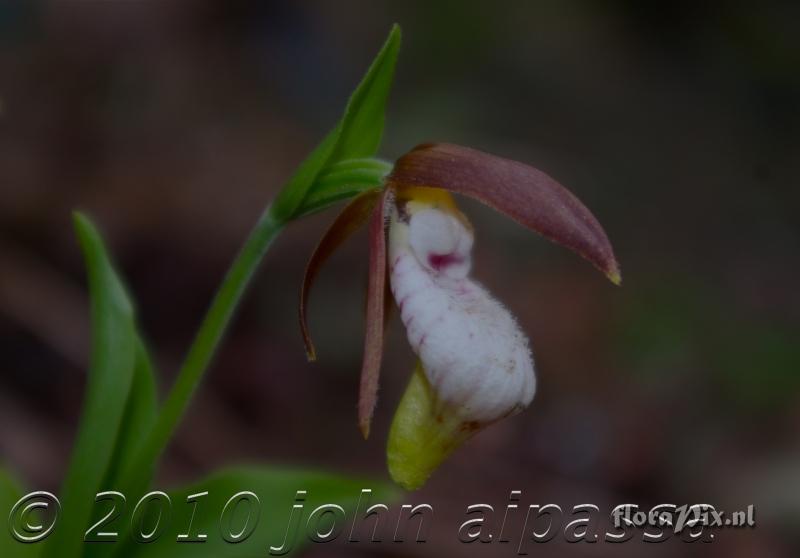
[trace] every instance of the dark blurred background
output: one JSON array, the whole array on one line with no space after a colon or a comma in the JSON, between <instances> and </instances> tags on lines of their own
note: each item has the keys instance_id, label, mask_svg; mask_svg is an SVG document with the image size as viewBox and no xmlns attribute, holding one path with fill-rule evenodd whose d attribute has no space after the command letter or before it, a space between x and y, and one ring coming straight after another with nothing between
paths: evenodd
<instances>
[{"instance_id":1,"label":"dark blurred background","mask_svg":"<svg viewBox=\"0 0 800 558\"><path fill-rule=\"evenodd\" d=\"M424 140L460 143L530 163L550 173L580 197L606 227L623 268L624 286L616 289L588 264L479 205L463 202L477 229L475 274L517 314L533 343L540 387L531 409L483 432L448 461L410 502L433 504L437 516L428 544L339 545L308 548L310 556L511 556L517 547L461 545L455 535L467 504L505 505L510 489L523 490L520 505L596 503L605 512L617 504L710 503L727 512L755 504L757 528L721 531L713 543L567 545L558 539L529 551L567 556L798 556L800 519L800 222L800 64L799 3L662 1L434 2L420 0L304 2L202 0L151 2L3 2L0 6L0 458L36 489L57 489L72 444L81 402L88 348L88 307L82 261L71 231L70 211L81 207L99 223L138 303L140 321L157 358L163 394L227 265L258 215L307 153L332 125L394 21L405 33L381 154L390 161ZM321 275L310 312L321 360L306 364L296 319L297 294L305 261L333 211L293 224L274 245L158 474L161 487L192 480L223 464L255 461L299 464L385 479L384 446L389 423L414 361L398 322L393 322L373 436L364 443L354 423L362 341L366 238L356 236Z\"/></svg>"}]
</instances>

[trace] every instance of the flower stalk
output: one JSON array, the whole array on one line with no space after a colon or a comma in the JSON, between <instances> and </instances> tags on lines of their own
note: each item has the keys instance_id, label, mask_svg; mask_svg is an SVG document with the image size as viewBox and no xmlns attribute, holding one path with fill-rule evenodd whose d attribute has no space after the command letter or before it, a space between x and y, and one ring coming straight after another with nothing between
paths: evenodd
<instances>
[{"instance_id":1,"label":"flower stalk","mask_svg":"<svg viewBox=\"0 0 800 558\"><path fill-rule=\"evenodd\" d=\"M156 423L145 440L137 460L131 466L132 470L155 461L156 457L163 451L184 413L192 396L209 365L252 277L272 242L282 230L285 224L276 219L269 206L262 214L222 282L191 345L184 363L172 388L160 411Z\"/></svg>"},{"instance_id":2,"label":"flower stalk","mask_svg":"<svg viewBox=\"0 0 800 558\"><path fill-rule=\"evenodd\" d=\"M392 166L374 157L383 135L384 116L401 39L400 28L394 24L384 44L350 98L341 119L322 141L300 165L272 203L264 210L225 276L189 349L185 360L152 429L147 431L133 458L124 469L120 479L127 492L135 493L146 488L159 454L163 451L185 412L193 394L212 360L219 344L256 270L272 242L290 222L366 191L379 189Z\"/></svg>"}]
</instances>

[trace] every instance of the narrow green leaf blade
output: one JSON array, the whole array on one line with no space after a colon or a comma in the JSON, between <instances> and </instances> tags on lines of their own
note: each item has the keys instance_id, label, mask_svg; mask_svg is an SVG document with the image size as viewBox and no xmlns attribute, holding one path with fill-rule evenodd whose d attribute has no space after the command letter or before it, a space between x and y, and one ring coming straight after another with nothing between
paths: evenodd
<instances>
[{"instance_id":1,"label":"narrow green leaf blade","mask_svg":"<svg viewBox=\"0 0 800 558\"><path fill-rule=\"evenodd\" d=\"M271 207L271 215L280 223L285 223L292 219L305 198L306 194L319 174L324 168L334 151L338 142L341 131L341 121L323 140L301 164L284 188L280 192Z\"/></svg>"},{"instance_id":2,"label":"narrow green leaf blade","mask_svg":"<svg viewBox=\"0 0 800 558\"><path fill-rule=\"evenodd\" d=\"M346 519L337 521L337 528L343 528L337 540L342 543L349 535L355 511L362 489L372 489L369 505L380 503L390 506L399 496L397 489L385 483L362 479L357 479L329 473L282 468L243 467L219 472L194 486L169 492L171 500L171 512L166 528L156 541L144 544L134 542L128 533L116 544L124 546L117 555L129 558L239 558L270 555L270 547L280 548L284 542L293 504L303 504L302 517L295 511L295 521L299 520L296 540L291 535L287 542L286 555L291 555L307 543L307 524L309 516L314 509L323 504L336 504L344 509ZM236 533L242 530L247 521L248 511L252 511L251 521L255 521L255 510L248 510L248 503L241 503L232 514L222 514L230 497L242 491L252 491L260 501L259 519L250 537L238 543L225 542L222 532ZM393 534L394 518L391 514L381 525L383 540L390 540ZM194 536L201 533L207 535L205 542L177 542L178 535L187 533ZM207 492L207 496L200 497L196 505L187 501L187 496ZM295 502L295 495L298 490L306 490L305 501ZM366 521L370 528L361 530L362 541L371 535L371 521ZM145 520L145 530L152 529L155 512ZM129 515L119 522L120 528L130 526ZM358 510L362 515L367 507L363 500ZM324 531L327 524L323 518L320 528ZM129 508L136 503L129 502Z\"/></svg>"},{"instance_id":3,"label":"narrow green leaf blade","mask_svg":"<svg viewBox=\"0 0 800 558\"><path fill-rule=\"evenodd\" d=\"M81 556L83 549L83 536L91 517L96 492L100 490L111 460L132 381L136 344L132 305L110 261L99 233L85 216L76 213L74 220L75 229L86 261L91 299L92 339L92 352L82 416L69 468L61 492L62 517L43 551L46 557L70 558Z\"/></svg>"},{"instance_id":4,"label":"narrow green leaf blade","mask_svg":"<svg viewBox=\"0 0 800 558\"><path fill-rule=\"evenodd\" d=\"M320 173L332 165L344 160L372 157L378 150L382 138L386 108L401 40L400 27L394 24L387 39L362 80L350 97L342 118L335 127L301 165L281 192L272 207L272 215L282 223L320 208L319 200L315 200L314 210L305 210L305 198Z\"/></svg>"},{"instance_id":5,"label":"narrow green leaf blade","mask_svg":"<svg viewBox=\"0 0 800 558\"><path fill-rule=\"evenodd\" d=\"M127 488L122 477L124 471L134 458L156 421L157 407L156 380L150 357L144 344L137 335L136 344L136 351L132 383L111 461L101 491L113 490L125 492ZM109 556L109 548L103 545L94 544L84 546L83 558L105 558ZM153 474L155 464L151 464L137 471L143 485L149 483ZM103 518L108 511L101 505L94 505L90 525L94 525Z\"/></svg>"},{"instance_id":6,"label":"narrow green leaf blade","mask_svg":"<svg viewBox=\"0 0 800 558\"><path fill-rule=\"evenodd\" d=\"M392 28L386 41L361 82L350 98L343 118L341 135L333 156L334 161L355 158L371 157L376 153L380 145L383 133L386 107L391 87L401 40L401 32L399 26L395 24Z\"/></svg>"},{"instance_id":7,"label":"narrow green leaf blade","mask_svg":"<svg viewBox=\"0 0 800 558\"><path fill-rule=\"evenodd\" d=\"M143 342L137 336L135 360L132 382L114 452L104 484L104 488L111 489L119 488L120 476L126 464L132 460L145 436L155 424L157 413L157 405L156 382L151 359Z\"/></svg>"},{"instance_id":8,"label":"narrow green leaf blade","mask_svg":"<svg viewBox=\"0 0 800 558\"><path fill-rule=\"evenodd\" d=\"M7 471L0 467L0 517L5 521L9 521L9 515L11 510L15 504L24 494L24 490L13 476ZM10 531L6 525L0 531L0 556L6 557L23 558L31 558L37 555L40 549L40 545L21 543L13 538Z\"/></svg>"}]
</instances>

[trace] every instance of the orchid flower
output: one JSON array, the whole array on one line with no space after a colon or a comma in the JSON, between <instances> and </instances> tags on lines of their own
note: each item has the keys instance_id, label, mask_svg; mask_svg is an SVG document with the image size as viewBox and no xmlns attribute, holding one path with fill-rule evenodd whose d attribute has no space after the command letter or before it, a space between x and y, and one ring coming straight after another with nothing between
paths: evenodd
<instances>
[{"instance_id":1,"label":"orchid flower","mask_svg":"<svg viewBox=\"0 0 800 558\"><path fill-rule=\"evenodd\" d=\"M395 482L409 489L418 488L453 450L481 429L530 405L536 386L533 361L527 338L508 310L470 276L474 231L469 221L458 208L451 193L472 197L587 259L617 285L622 279L608 237L590 211L569 191L541 171L521 163L452 144L422 144L398 160L380 188L369 190L353 198L330 226L310 258L300 292L300 322L309 360L317 358L307 324L307 299L322 263L355 231L369 221L369 274L367 290L366 331L358 404L358 424L365 438L369 435L371 420L376 403L389 299L387 287L396 302L411 348L419 360L391 426L387 452L389 471Z\"/></svg>"}]
</instances>

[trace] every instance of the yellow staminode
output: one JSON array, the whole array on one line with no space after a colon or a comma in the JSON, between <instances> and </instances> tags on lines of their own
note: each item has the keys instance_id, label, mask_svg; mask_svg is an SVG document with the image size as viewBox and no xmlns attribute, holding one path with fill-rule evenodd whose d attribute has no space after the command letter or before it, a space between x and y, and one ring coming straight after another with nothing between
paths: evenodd
<instances>
[{"instance_id":1,"label":"yellow staminode","mask_svg":"<svg viewBox=\"0 0 800 558\"><path fill-rule=\"evenodd\" d=\"M453 197L448 191L438 188L432 187L410 186L405 186L396 189L396 197L399 202L405 203L407 210L412 214L424 209L428 209L435 208L452 215L461 221L468 229L472 230L472 225L468 219L459 209Z\"/></svg>"},{"instance_id":2,"label":"yellow staminode","mask_svg":"<svg viewBox=\"0 0 800 558\"><path fill-rule=\"evenodd\" d=\"M451 194L445 190L431 187L425 187L409 186L397 189L397 197L399 201L413 202L430 207L434 207L451 211L457 211L457 207Z\"/></svg>"}]
</instances>

